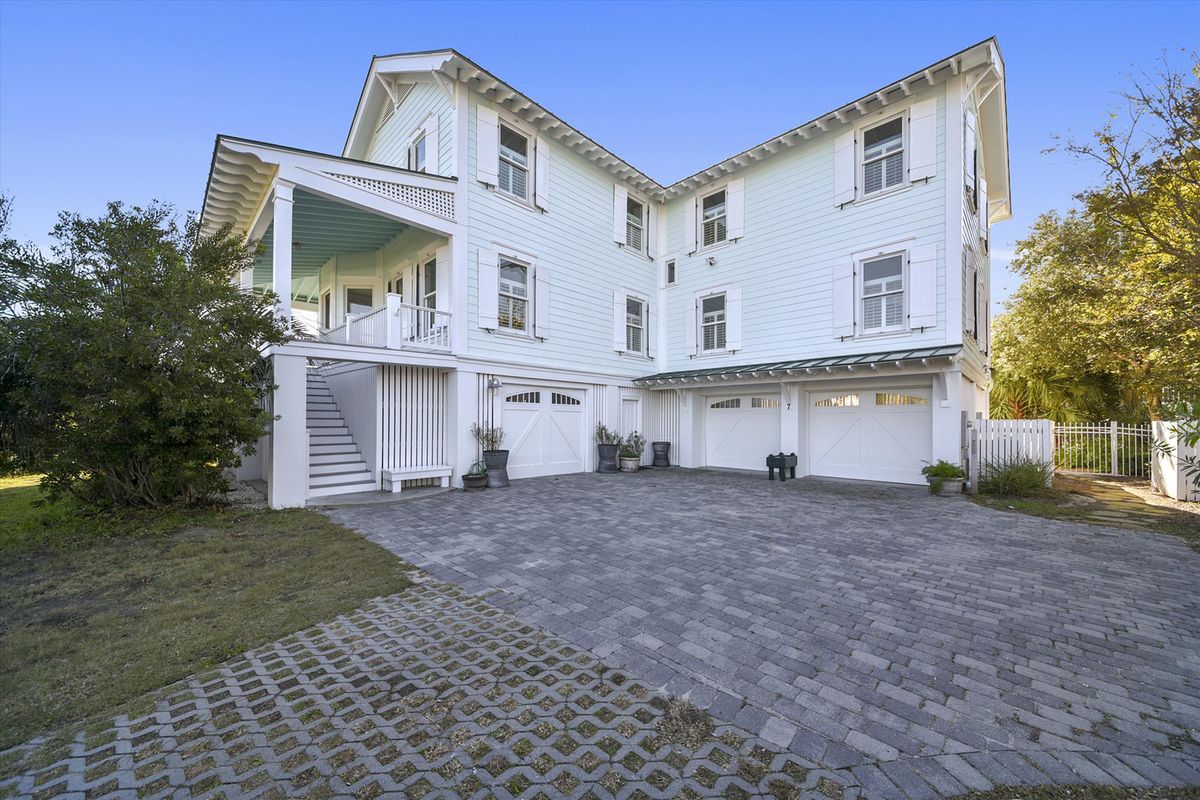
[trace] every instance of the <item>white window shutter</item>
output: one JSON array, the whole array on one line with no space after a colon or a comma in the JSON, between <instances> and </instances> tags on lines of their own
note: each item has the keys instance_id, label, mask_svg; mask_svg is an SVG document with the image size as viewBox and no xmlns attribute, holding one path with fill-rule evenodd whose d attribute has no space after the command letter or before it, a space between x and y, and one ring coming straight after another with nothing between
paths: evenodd
<instances>
[{"instance_id":1,"label":"white window shutter","mask_svg":"<svg viewBox=\"0 0 1200 800\"><path fill-rule=\"evenodd\" d=\"M835 265L833 271L832 292L833 310L833 337L839 339L849 338L855 336L855 315L856 295L854 261L849 258Z\"/></svg>"},{"instance_id":2,"label":"white window shutter","mask_svg":"<svg viewBox=\"0 0 1200 800\"><path fill-rule=\"evenodd\" d=\"M550 184L551 162L550 144L548 140L538 137L535 143L535 187L534 200L535 206L543 211L548 211L550 207Z\"/></svg>"},{"instance_id":3,"label":"white window shutter","mask_svg":"<svg viewBox=\"0 0 1200 800\"><path fill-rule=\"evenodd\" d=\"M727 238L732 241L744 237L744 209L745 179L737 178L729 181L726 190L727 212Z\"/></svg>"},{"instance_id":4,"label":"white window shutter","mask_svg":"<svg viewBox=\"0 0 1200 800\"><path fill-rule=\"evenodd\" d=\"M697 354L698 343L697 328L699 324L699 300L694 297L692 310L685 326L686 338L686 347L689 357Z\"/></svg>"},{"instance_id":5,"label":"white window shutter","mask_svg":"<svg viewBox=\"0 0 1200 800\"><path fill-rule=\"evenodd\" d=\"M936 173L937 98L931 98L913 104L910 111L909 146L909 181L915 181L934 177Z\"/></svg>"},{"instance_id":6,"label":"white window shutter","mask_svg":"<svg viewBox=\"0 0 1200 800\"><path fill-rule=\"evenodd\" d=\"M982 176L978 176L978 192L977 207L979 231L980 240L987 241L988 237L988 192L986 180Z\"/></svg>"},{"instance_id":7,"label":"white window shutter","mask_svg":"<svg viewBox=\"0 0 1200 800\"><path fill-rule=\"evenodd\" d=\"M726 293L726 348L730 350L740 350L742 345L742 290L738 288L729 288Z\"/></svg>"},{"instance_id":8,"label":"white window shutter","mask_svg":"<svg viewBox=\"0 0 1200 800\"><path fill-rule=\"evenodd\" d=\"M426 146L426 171L431 174L440 175L441 171L439 153L439 119L437 114L431 114L425 126Z\"/></svg>"},{"instance_id":9,"label":"white window shutter","mask_svg":"<svg viewBox=\"0 0 1200 800\"><path fill-rule=\"evenodd\" d=\"M548 338L550 331L550 321L552 276L549 270L542 266L538 266L535 271L534 278L534 335L542 340Z\"/></svg>"},{"instance_id":10,"label":"white window shutter","mask_svg":"<svg viewBox=\"0 0 1200 800\"><path fill-rule=\"evenodd\" d=\"M840 207L855 200L856 185L855 176L855 137L853 131L847 131L837 137L834 141L834 193L833 204Z\"/></svg>"},{"instance_id":11,"label":"white window shutter","mask_svg":"<svg viewBox=\"0 0 1200 800\"><path fill-rule=\"evenodd\" d=\"M626 294L620 290L613 290L613 317L612 340L613 349L623 354L626 350L625 320L626 312Z\"/></svg>"},{"instance_id":12,"label":"white window shutter","mask_svg":"<svg viewBox=\"0 0 1200 800\"><path fill-rule=\"evenodd\" d=\"M438 247L435 253L436 267L436 281L435 285L436 297L436 309L440 311L449 311L451 304L450 292L451 250L449 246Z\"/></svg>"},{"instance_id":13,"label":"white window shutter","mask_svg":"<svg viewBox=\"0 0 1200 800\"><path fill-rule=\"evenodd\" d=\"M982 300L982 316L983 322L981 326L982 346L983 352L987 355L990 351L990 304L987 292L988 282L985 281L980 292Z\"/></svg>"},{"instance_id":14,"label":"white window shutter","mask_svg":"<svg viewBox=\"0 0 1200 800\"><path fill-rule=\"evenodd\" d=\"M649 358L654 358L655 348L657 344L656 327L656 317L653 318L652 305L648 300L644 304L644 319L646 343L646 356Z\"/></svg>"},{"instance_id":15,"label":"white window shutter","mask_svg":"<svg viewBox=\"0 0 1200 800\"><path fill-rule=\"evenodd\" d=\"M480 248L478 252L478 327L490 330L498 329L498 300L499 276L498 255L496 251Z\"/></svg>"},{"instance_id":16,"label":"white window shutter","mask_svg":"<svg viewBox=\"0 0 1200 800\"><path fill-rule=\"evenodd\" d=\"M498 181L499 139L499 125L497 111L479 104L477 108L476 125L476 177L478 181L490 186L496 186Z\"/></svg>"},{"instance_id":17,"label":"white window shutter","mask_svg":"<svg viewBox=\"0 0 1200 800\"><path fill-rule=\"evenodd\" d=\"M937 322L937 246L931 244L913 247L910 252L909 267L909 329L928 328L935 327Z\"/></svg>"},{"instance_id":18,"label":"white window shutter","mask_svg":"<svg viewBox=\"0 0 1200 800\"><path fill-rule=\"evenodd\" d=\"M693 254L697 249L697 199L694 195L688 202L684 204L684 250L689 255Z\"/></svg>"},{"instance_id":19,"label":"white window shutter","mask_svg":"<svg viewBox=\"0 0 1200 800\"><path fill-rule=\"evenodd\" d=\"M613 214L612 237L616 243L623 246L626 242L626 214L628 193L626 187L620 184L614 184L613 203Z\"/></svg>"},{"instance_id":20,"label":"white window shutter","mask_svg":"<svg viewBox=\"0 0 1200 800\"><path fill-rule=\"evenodd\" d=\"M647 207L647 229L645 233L647 252L647 256L652 260L656 258L657 254L658 212L656 204L651 201Z\"/></svg>"},{"instance_id":21,"label":"white window shutter","mask_svg":"<svg viewBox=\"0 0 1200 800\"><path fill-rule=\"evenodd\" d=\"M967 296L968 300L964 304L966 312L965 319L965 331L974 336L977 330L976 325L978 318L977 314L980 290L976 268L972 267L964 270L970 282L971 293ZM966 258L972 258L969 254Z\"/></svg>"}]
</instances>

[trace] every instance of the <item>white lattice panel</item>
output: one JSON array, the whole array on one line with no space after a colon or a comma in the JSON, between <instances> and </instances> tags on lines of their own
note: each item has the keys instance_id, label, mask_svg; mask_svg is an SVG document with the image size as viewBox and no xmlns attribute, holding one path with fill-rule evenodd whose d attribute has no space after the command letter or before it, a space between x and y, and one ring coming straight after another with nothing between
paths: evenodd
<instances>
[{"instance_id":1,"label":"white lattice panel","mask_svg":"<svg viewBox=\"0 0 1200 800\"><path fill-rule=\"evenodd\" d=\"M432 189L404 184L335 173L325 173L329 176L349 184L406 205L453 221L455 215L454 194L449 191Z\"/></svg>"}]
</instances>

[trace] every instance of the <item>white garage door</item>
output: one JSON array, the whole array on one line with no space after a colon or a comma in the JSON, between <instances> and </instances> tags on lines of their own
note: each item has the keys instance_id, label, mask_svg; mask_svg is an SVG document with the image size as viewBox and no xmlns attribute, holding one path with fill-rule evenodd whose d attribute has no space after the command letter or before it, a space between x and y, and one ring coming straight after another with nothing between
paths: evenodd
<instances>
[{"instance_id":1,"label":"white garage door","mask_svg":"<svg viewBox=\"0 0 1200 800\"><path fill-rule=\"evenodd\" d=\"M818 475L906 483L924 483L920 470L932 456L930 394L929 389L887 388L883 389L810 393L809 456L810 473Z\"/></svg>"},{"instance_id":2,"label":"white garage door","mask_svg":"<svg viewBox=\"0 0 1200 800\"><path fill-rule=\"evenodd\" d=\"M524 386L505 386L501 425L505 432L505 446L509 449L508 473L511 478L519 478L578 472L584 470L583 445L583 392L559 388Z\"/></svg>"},{"instance_id":3,"label":"white garage door","mask_svg":"<svg viewBox=\"0 0 1200 800\"><path fill-rule=\"evenodd\" d=\"M740 397L706 398L705 434L706 464L710 466L765 471L766 454L780 451L780 402L778 396L762 395L749 395Z\"/></svg>"}]
</instances>

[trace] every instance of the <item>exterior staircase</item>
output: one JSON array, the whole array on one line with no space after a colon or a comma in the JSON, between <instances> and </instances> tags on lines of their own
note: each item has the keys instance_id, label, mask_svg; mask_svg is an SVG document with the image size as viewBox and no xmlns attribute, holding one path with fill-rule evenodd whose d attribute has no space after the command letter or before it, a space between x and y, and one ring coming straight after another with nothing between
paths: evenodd
<instances>
[{"instance_id":1,"label":"exterior staircase","mask_svg":"<svg viewBox=\"0 0 1200 800\"><path fill-rule=\"evenodd\" d=\"M309 498L376 490L380 487L373 477L347 426L324 377L310 369L307 376L307 426L309 430L309 465L308 494Z\"/></svg>"}]
</instances>

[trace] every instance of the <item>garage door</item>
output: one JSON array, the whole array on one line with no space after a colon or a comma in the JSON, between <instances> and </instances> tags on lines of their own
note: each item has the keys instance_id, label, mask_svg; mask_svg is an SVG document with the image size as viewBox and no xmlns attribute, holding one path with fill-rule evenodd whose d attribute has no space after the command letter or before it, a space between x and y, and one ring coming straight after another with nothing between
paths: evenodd
<instances>
[{"instance_id":1,"label":"garage door","mask_svg":"<svg viewBox=\"0 0 1200 800\"><path fill-rule=\"evenodd\" d=\"M887 389L810 393L809 456L810 473L818 475L906 483L924 483L920 470L931 457L931 426L930 391L926 389L888 388Z\"/></svg>"},{"instance_id":2,"label":"garage door","mask_svg":"<svg viewBox=\"0 0 1200 800\"><path fill-rule=\"evenodd\" d=\"M780 451L780 402L778 396L762 395L749 395L740 397L706 398L705 434L706 464L710 466L765 471L765 455Z\"/></svg>"},{"instance_id":3,"label":"garage door","mask_svg":"<svg viewBox=\"0 0 1200 800\"><path fill-rule=\"evenodd\" d=\"M505 445L510 451L508 469L511 478L520 478L584 471L583 444L583 392L561 388L505 386L501 423L506 433Z\"/></svg>"}]
</instances>

